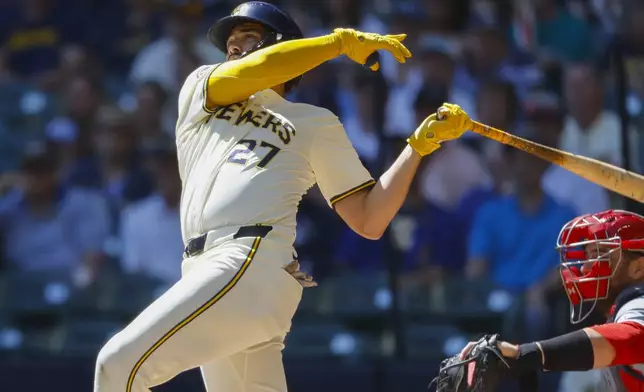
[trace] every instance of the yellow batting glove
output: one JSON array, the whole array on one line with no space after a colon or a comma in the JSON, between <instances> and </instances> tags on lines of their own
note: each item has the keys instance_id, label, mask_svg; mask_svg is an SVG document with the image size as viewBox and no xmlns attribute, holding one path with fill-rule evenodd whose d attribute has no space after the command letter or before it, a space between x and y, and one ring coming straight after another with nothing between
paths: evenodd
<instances>
[{"instance_id":1,"label":"yellow batting glove","mask_svg":"<svg viewBox=\"0 0 644 392\"><path fill-rule=\"evenodd\" d=\"M437 113L429 116L422 122L414 133L407 140L408 144L417 152L422 156L427 155L440 148L440 143L447 140L457 139L471 127L471 121L466 112L461 109L458 105L446 103L439 108Z\"/></svg>"},{"instance_id":2,"label":"yellow batting glove","mask_svg":"<svg viewBox=\"0 0 644 392\"><path fill-rule=\"evenodd\" d=\"M401 42L406 38L406 34L392 35L382 35L371 33L360 32L353 29L338 28L332 33L340 40L341 46L341 54L345 55L352 60L359 64L364 65L370 55L379 50L385 50L391 53L399 63L405 63L407 58L411 57L411 53ZM370 66L370 70L377 71L379 68L379 63Z\"/></svg>"}]
</instances>

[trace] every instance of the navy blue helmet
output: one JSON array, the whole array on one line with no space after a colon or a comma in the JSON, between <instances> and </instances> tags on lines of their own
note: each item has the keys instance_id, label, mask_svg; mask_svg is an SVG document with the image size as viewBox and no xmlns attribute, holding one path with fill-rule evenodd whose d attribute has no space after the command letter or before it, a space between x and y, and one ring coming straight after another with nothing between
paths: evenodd
<instances>
[{"instance_id":1,"label":"navy blue helmet","mask_svg":"<svg viewBox=\"0 0 644 392\"><path fill-rule=\"evenodd\" d=\"M241 4L234 9L231 14L217 21L208 31L208 39L219 49L226 54L227 50L227 41L234 27L244 23L257 23L263 26L266 30L264 37L251 49L243 53L242 57L256 50L284 41L303 38L303 35L297 23L286 13L273 4L257 1L250 1ZM297 85L302 77L299 77L286 83L286 90L288 91Z\"/></svg>"}]
</instances>

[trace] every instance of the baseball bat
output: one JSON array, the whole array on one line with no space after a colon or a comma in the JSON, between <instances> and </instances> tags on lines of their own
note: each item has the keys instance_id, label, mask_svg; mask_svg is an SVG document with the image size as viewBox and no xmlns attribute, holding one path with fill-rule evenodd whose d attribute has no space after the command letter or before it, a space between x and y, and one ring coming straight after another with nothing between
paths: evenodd
<instances>
[{"instance_id":1,"label":"baseball bat","mask_svg":"<svg viewBox=\"0 0 644 392\"><path fill-rule=\"evenodd\" d=\"M607 163L546 146L472 120L472 131L483 136L526 152L559 166L607 189L644 204L644 176L626 170Z\"/></svg>"}]
</instances>

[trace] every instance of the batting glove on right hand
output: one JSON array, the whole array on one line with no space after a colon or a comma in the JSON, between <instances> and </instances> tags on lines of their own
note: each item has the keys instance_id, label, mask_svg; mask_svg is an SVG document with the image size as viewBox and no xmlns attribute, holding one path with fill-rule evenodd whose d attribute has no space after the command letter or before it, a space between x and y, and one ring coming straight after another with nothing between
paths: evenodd
<instances>
[{"instance_id":1,"label":"batting glove on right hand","mask_svg":"<svg viewBox=\"0 0 644 392\"><path fill-rule=\"evenodd\" d=\"M288 273L304 288L315 287L318 285L316 281L314 281L312 276L303 271L299 270L299 261L294 260L283 269Z\"/></svg>"},{"instance_id":2,"label":"batting glove on right hand","mask_svg":"<svg viewBox=\"0 0 644 392\"><path fill-rule=\"evenodd\" d=\"M414 133L407 140L408 144L417 152L422 156L427 155L440 148L440 143L447 140L457 139L471 127L471 121L466 112L457 105L446 103L438 109L437 113L431 115L422 122Z\"/></svg>"},{"instance_id":3,"label":"batting glove on right hand","mask_svg":"<svg viewBox=\"0 0 644 392\"><path fill-rule=\"evenodd\" d=\"M373 33L366 33L357 31L353 29L338 28L332 33L339 38L341 43L341 52L352 60L361 65L365 65L368 57L378 50L385 50L391 53L399 63L405 63L407 58L412 56L411 52L401 43L406 38L406 34L392 35L381 35ZM370 70L377 71L379 68L379 63L370 64Z\"/></svg>"}]
</instances>

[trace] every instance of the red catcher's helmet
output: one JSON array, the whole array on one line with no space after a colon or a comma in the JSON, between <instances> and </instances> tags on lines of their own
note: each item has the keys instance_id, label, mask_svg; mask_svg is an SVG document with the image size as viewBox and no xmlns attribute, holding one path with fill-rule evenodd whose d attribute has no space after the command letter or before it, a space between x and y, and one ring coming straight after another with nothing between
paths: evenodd
<instances>
[{"instance_id":1,"label":"red catcher's helmet","mask_svg":"<svg viewBox=\"0 0 644 392\"><path fill-rule=\"evenodd\" d=\"M629 250L633 251L644 250L644 217L631 212L619 210L608 210L599 213L580 216L567 223L560 232L557 245L561 260L560 271L562 281L571 304L571 322L575 324L581 322L589 316L597 305L598 301L609 298L610 282L622 260L622 250ZM616 253L617 257L613 258L613 266L610 262L611 256Z\"/></svg>"}]
</instances>

